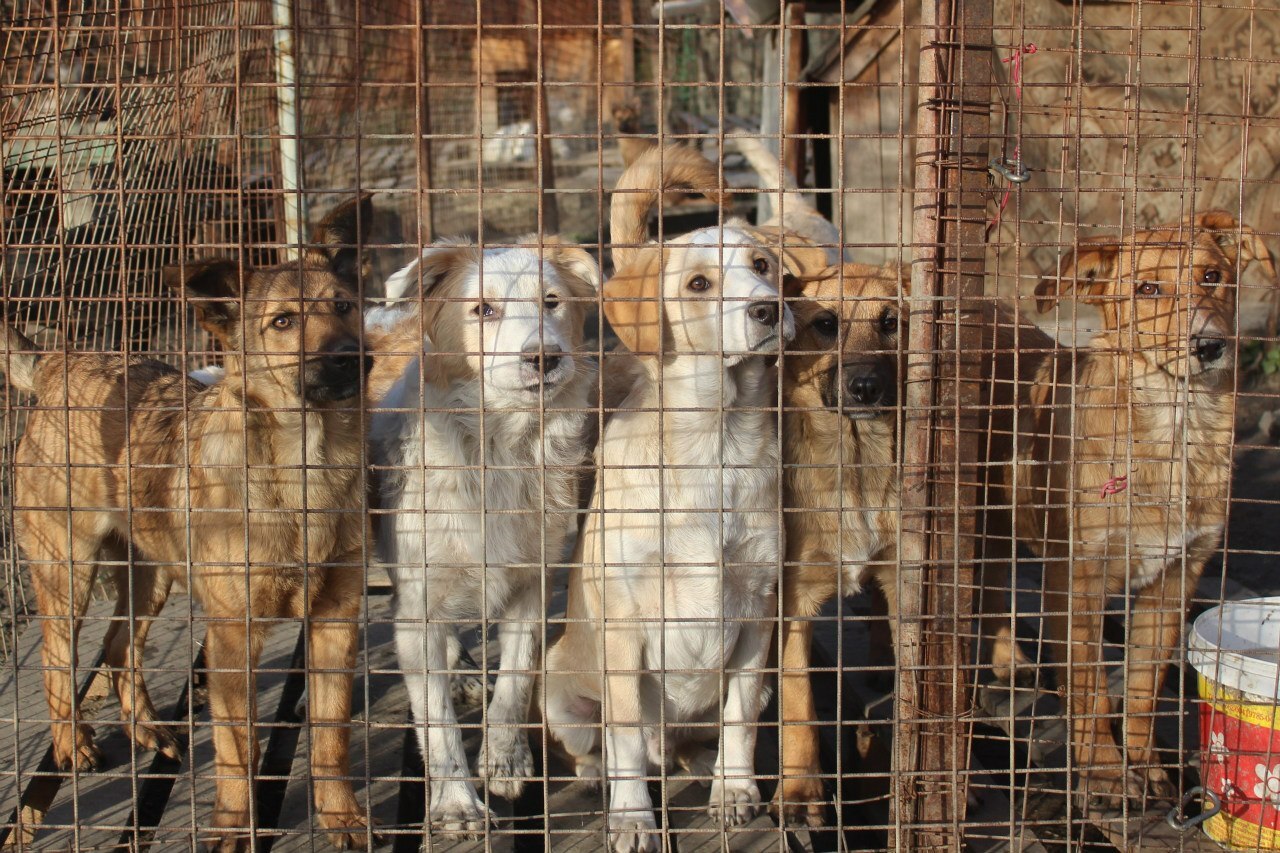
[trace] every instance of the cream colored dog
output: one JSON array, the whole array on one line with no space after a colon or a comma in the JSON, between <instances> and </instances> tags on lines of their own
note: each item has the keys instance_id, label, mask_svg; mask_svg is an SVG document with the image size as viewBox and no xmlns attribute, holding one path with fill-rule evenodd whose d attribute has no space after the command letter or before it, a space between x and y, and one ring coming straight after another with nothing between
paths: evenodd
<instances>
[{"instance_id":1,"label":"cream colored dog","mask_svg":"<svg viewBox=\"0 0 1280 853\"><path fill-rule=\"evenodd\" d=\"M544 708L551 732L576 760L578 775L597 775L600 721L607 741L605 775L610 787L609 824L617 851L656 851L660 844L645 777L650 765L665 765L675 731L700 724L721 734L709 807L728 827L748 821L761 808L753 761L757 717L767 698L764 676L771 634L780 548L778 475L780 456L775 425L773 356L793 333L792 313L780 304L781 264L762 233L736 221L686 234L661 246L647 244L646 219L661 190L682 185L701 190L717 185L717 169L694 151L670 147L646 153L622 176L611 206L617 273L605 286L605 311L614 329L642 366L638 380L605 428L598 455L601 468L570 582L567 629L549 651Z\"/></svg>"}]
</instances>

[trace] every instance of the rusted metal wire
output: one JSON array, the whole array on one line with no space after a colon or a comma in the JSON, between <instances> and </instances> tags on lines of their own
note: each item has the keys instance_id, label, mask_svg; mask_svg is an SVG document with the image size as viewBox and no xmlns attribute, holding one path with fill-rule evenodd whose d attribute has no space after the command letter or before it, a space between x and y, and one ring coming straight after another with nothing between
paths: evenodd
<instances>
[{"instance_id":1,"label":"rusted metal wire","mask_svg":"<svg viewBox=\"0 0 1280 853\"><path fill-rule=\"evenodd\" d=\"M906 309L906 336L886 347L907 366L885 464L842 448L814 462L779 461L770 474L781 537L796 523L783 480L798 468L867 474L890 467L898 487L884 506L851 505L846 495L802 512L840 517L889 510L897 554L864 559L893 570L896 644L875 589L851 589L841 551L835 600L800 618L781 599L765 621L780 634L801 621L815 637L808 668L816 719L779 725L779 658L764 665L775 699L752 728L762 798L787 782L787 727L815 729L824 809L813 827L785 826L774 813L726 830L706 816L710 766L651 767L647 776L662 843L670 849L1025 849L1035 845L1198 850L1204 840L1148 788L1105 809L1081 797L1094 768L1070 744L1094 713L1053 661L1085 661L1116 697L1130 693L1156 663L1172 664L1150 713L1112 702L1101 725L1120 738L1154 720L1158 753L1121 755L1122 772L1164 771L1178 803L1206 789L1237 817L1247 799L1275 823L1277 760L1269 746L1240 753L1262 770L1239 791L1214 790L1207 766L1230 753L1201 750L1201 731L1237 718L1238 696L1199 710L1198 677L1182 646L1142 649L1132 633L1147 611L1190 619L1223 602L1273 595L1280 359L1272 272L1239 254L1231 271L1239 329L1224 344L1239 365L1227 383L1234 423L1226 439L1198 434L1183 416L1201 390L1186 385L1160 403L1122 402L1104 415L1067 403L1058 420L1169 418L1160 439L1126 429L1110 436L1107 476L1040 499L984 506L997 440L981 431L996 405L974 385L988 365L978 318L999 302L1056 339L1059 356L1079 365L1096 349L1107 311L1129 310L1146 279L1135 273L1101 273L1126 295L1063 300L1041 314L1035 290L1099 238L1121 244L1162 223L1179 225L1157 245L1176 255L1206 235L1191 216L1223 209L1237 225L1212 231L1220 245L1238 245L1252 229L1273 253L1280 250L1278 159L1268 143L1280 121L1279 13L1268 4L963 2L938 5L732 2L640 4L627 0L324 3L314 0L182 1L156 7L93 0L4 2L0 80L1 246L5 319L46 351L153 357L186 371L226 360L184 297L163 287L165 265L229 256L242 272L307 255L310 227L352 195L376 193L358 274L359 295L377 308L387 279L442 237L479 243L478 275L500 269L500 250L580 246L610 274L618 244L608 227L609 198L626 165L650 143L697 147L731 192L724 208L670 191L654 230L668 250L681 233L809 201L838 226L833 258L911 266L892 303ZM74 705L92 719L108 760L97 770L55 766L38 636L59 615L37 611L30 571L70 563L17 552L14 452L37 403L11 386L3 393L4 607L0 646L0 836L16 848L187 847L212 838L213 763L204 610L188 595L153 619L144 671L181 761L133 745L95 645L136 613L132 595L119 613L97 589L73 664ZM503 619L447 617L467 654L449 667L473 784L495 816L476 849L602 849L609 843L609 796L584 786L549 735L539 698L527 725L490 716ZM370 534L349 567L364 574L349 777L360 808L398 850L453 848L457 842L422 827L438 817L405 692L388 574ZM307 755L327 724L308 720L310 640L298 619L276 626L257 675L259 761L249 828L280 850L324 847ZM455 480L479 469L480 552L499 547L489 526L533 512L543 547L500 568L537 573L541 640L567 630L565 592L576 558L547 552L548 528L567 515L615 531L627 516L617 508L551 507L546 493L558 470L529 450L526 505L497 505L508 466L443 457L369 466L370 493L345 506L301 506L316 525L359 509L376 527L389 516L379 485L411 471ZM1153 507L1170 507L1169 538L1183 542L1200 517L1198 496L1143 492L1142 473L1160 444L1167 468L1192 483L1203 452L1224 442L1237 467L1224 495L1226 525L1202 576L1187 545L1173 547L1165 594L1136 599ZM1054 577L1079 594L1088 543L1077 529L1040 531L1003 580L986 545L1019 546L983 512L1007 510L1014 530L1043 509L1078 510L1096 500L1139 519L1116 546L1125 569L1110 597L1067 608ZM531 737L532 774L514 802L487 792L473 766L482 733L522 725ZM627 406L610 399L616 341L600 295L559 298L585 307L583 350L601 366L581 446ZM367 329L360 346L383 357L419 358L439 311L506 307L502 296L413 295L413 333L390 345ZM790 407L778 403L693 407L721 428L744 410L767 414L773 431L733 439L783 448L788 415L827 412L832 401ZM796 171L795 197L754 173L735 139L747 133ZM719 450L705 461L722 488L694 511L731 536L737 508L723 495L736 474ZM483 377L471 415L481 447L503 443L500 393ZM1023 652L1012 687L994 678L989 658L993 624L1016 634ZM584 456L573 474L601 484L649 463ZM127 579L159 566L147 553L123 547L100 562ZM699 556L684 560L671 511L658 528L672 573L696 571ZM664 456L655 514L663 513L690 467ZM448 335L432 342L429 365L461 364L478 354ZM853 315L870 300L839 270L834 308ZM723 704L685 728L715 742L727 718ZM1124 370L1142 367L1141 336L1115 334ZM1049 630L1054 622L1102 627L1062 649ZM135 530L157 509L86 502L81 510L118 509ZM405 410L423 422L459 413L421 397ZM785 399L791 360L810 355L800 346L782 355L773 393ZM60 458L29 462L27 474L61 476L75 435ZM540 432L560 412L541 397L524 407ZM766 561L777 587L799 567L784 551ZM674 757L681 733L658 725L652 749ZM725 641L758 617L736 622L721 610L709 617ZM504 592L483 572L478 599L496 608ZM675 413L677 394L658 373L657 406ZM195 387L167 412L178 421L192 416ZM777 305L813 319L794 288ZM1042 542L1066 543L1065 557L1033 558ZM1017 468L1015 480L1064 461L1040 459ZM386 409L372 403L358 418L362 435ZM1073 435L1067 461L1086 459L1090 442ZM722 556L713 567L720 582L741 565ZM301 560L254 563L285 575ZM117 466L124 483L145 471L137 464ZM662 601L659 618L670 620L683 602ZM663 420L658 445L682 441ZM726 355L713 340L688 354ZM249 480L249 460L222 460ZM1198 358L1183 327L1180 355ZM476 564L436 562L462 576ZM718 266L738 247L716 244ZM1013 419L1029 430L1034 406Z\"/></svg>"}]
</instances>

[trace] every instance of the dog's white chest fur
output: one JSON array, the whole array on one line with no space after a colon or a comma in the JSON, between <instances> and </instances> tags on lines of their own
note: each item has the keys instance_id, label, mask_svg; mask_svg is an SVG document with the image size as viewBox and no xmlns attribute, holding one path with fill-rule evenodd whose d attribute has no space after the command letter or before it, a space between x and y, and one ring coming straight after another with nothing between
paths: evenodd
<instances>
[{"instance_id":1,"label":"dog's white chest fur","mask_svg":"<svg viewBox=\"0 0 1280 853\"><path fill-rule=\"evenodd\" d=\"M646 668L665 674L661 682L671 711L688 720L719 704L722 684L719 672L732 655L744 623L767 616L780 552L777 516L779 504L779 455L770 414L730 411L721 417L712 413L636 415L610 424L602 450L605 465L598 488L605 511L602 534L606 561L605 596L623 596L607 604L613 613L632 612L647 619L643 627ZM618 470L638 443L657 445L660 425L665 454L661 469L656 466Z\"/></svg>"},{"instance_id":2,"label":"dog's white chest fur","mask_svg":"<svg viewBox=\"0 0 1280 853\"><path fill-rule=\"evenodd\" d=\"M539 578L542 559L557 559L575 518L563 504L567 495L577 495L572 483L584 454L580 440L585 414L548 408L541 419L537 412L489 410L482 416L429 384L420 403L417 370L411 368L388 396L385 407L422 410L374 415L372 432L376 464L392 469L380 473L383 514L378 519L380 557L388 563L399 598L418 597L429 618L478 619L500 615L512 594ZM585 382L576 381L556 403L576 408L586 408Z\"/></svg>"}]
</instances>

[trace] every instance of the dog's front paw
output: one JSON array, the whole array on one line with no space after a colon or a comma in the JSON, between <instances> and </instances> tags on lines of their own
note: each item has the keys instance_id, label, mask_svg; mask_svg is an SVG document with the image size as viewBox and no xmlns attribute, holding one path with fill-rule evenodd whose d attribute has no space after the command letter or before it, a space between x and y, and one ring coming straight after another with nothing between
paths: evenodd
<instances>
[{"instance_id":1,"label":"dog's front paw","mask_svg":"<svg viewBox=\"0 0 1280 853\"><path fill-rule=\"evenodd\" d=\"M60 770L67 771L90 772L98 770L104 763L104 755L94 742L94 731L92 727L84 724L77 724L73 726L64 726L54 733L53 743L55 763Z\"/></svg>"},{"instance_id":2,"label":"dog's front paw","mask_svg":"<svg viewBox=\"0 0 1280 853\"><path fill-rule=\"evenodd\" d=\"M248 811L228 809L216 805L212 821L213 834L207 845L207 849L212 853L246 853L252 849L251 837L248 830L250 819Z\"/></svg>"},{"instance_id":3,"label":"dog's front paw","mask_svg":"<svg viewBox=\"0 0 1280 853\"><path fill-rule=\"evenodd\" d=\"M513 741L506 733L495 739L487 738L482 746L477 768L490 793L511 800L518 798L522 792L526 779L532 777L534 770L533 756L523 731L517 730Z\"/></svg>"},{"instance_id":4,"label":"dog's front paw","mask_svg":"<svg viewBox=\"0 0 1280 853\"><path fill-rule=\"evenodd\" d=\"M660 846L659 836L656 829L656 822L651 811L639 817L633 810L622 814L611 814L609 818L610 835L614 853L658 853Z\"/></svg>"},{"instance_id":5,"label":"dog's front paw","mask_svg":"<svg viewBox=\"0 0 1280 853\"><path fill-rule=\"evenodd\" d=\"M343 814L321 813L318 819L321 826L327 834L333 847L339 850L363 850L369 848L371 836L374 847L383 843L383 839L376 833L369 834L370 822L358 811Z\"/></svg>"},{"instance_id":6,"label":"dog's front paw","mask_svg":"<svg viewBox=\"0 0 1280 853\"><path fill-rule=\"evenodd\" d=\"M153 750L173 761L181 761L181 750L175 737L165 728L152 723L145 723L139 722L133 728L133 739L140 748Z\"/></svg>"},{"instance_id":7,"label":"dog's front paw","mask_svg":"<svg viewBox=\"0 0 1280 853\"><path fill-rule=\"evenodd\" d=\"M458 838L471 839L480 839L493 820L493 815L479 798L469 784L440 785L440 795L432 794L429 818L430 826L433 831Z\"/></svg>"},{"instance_id":8,"label":"dog's front paw","mask_svg":"<svg viewBox=\"0 0 1280 853\"><path fill-rule=\"evenodd\" d=\"M713 819L718 818L725 827L739 826L748 823L762 811L760 791L754 779L744 779L717 780L713 783L709 803L709 812Z\"/></svg>"},{"instance_id":9,"label":"dog's front paw","mask_svg":"<svg viewBox=\"0 0 1280 853\"><path fill-rule=\"evenodd\" d=\"M819 778L786 778L779 787L774 805L783 825L789 827L820 827L825 825L826 811L826 796L825 787Z\"/></svg>"},{"instance_id":10,"label":"dog's front paw","mask_svg":"<svg viewBox=\"0 0 1280 853\"><path fill-rule=\"evenodd\" d=\"M1133 768L1127 771L1115 767L1103 766L1082 769L1078 771L1075 790L1077 799L1083 809L1107 812L1123 810L1126 800L1140 804L1147 792L1147 775Z\"/></svg>"}]
</instances>

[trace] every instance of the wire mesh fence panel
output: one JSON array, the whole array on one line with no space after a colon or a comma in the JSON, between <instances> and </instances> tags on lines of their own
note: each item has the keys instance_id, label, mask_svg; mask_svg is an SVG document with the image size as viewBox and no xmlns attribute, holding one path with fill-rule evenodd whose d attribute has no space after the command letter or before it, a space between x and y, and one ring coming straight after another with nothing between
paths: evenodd
<instances>
[{"instance_id":1,"label":"wire mesh fence panel","mask_svg":"<svg viewBox=\"0 0 1280 853\"><path fill-rule=\"evenodd\" d=\"M132 4L92 0L5 0L0 98L3 404L0 844L16 848L523 850L1274 849L1280 824L1274 572L1280 353L1275 186L1279 9L1272 3L826 2L296 0Z\"/></svg>"}]
</instances>

